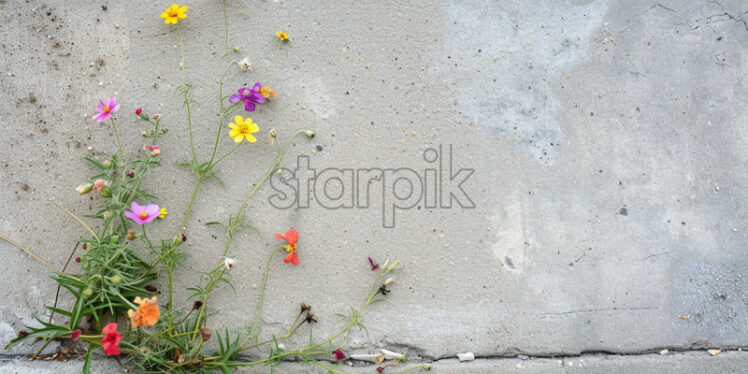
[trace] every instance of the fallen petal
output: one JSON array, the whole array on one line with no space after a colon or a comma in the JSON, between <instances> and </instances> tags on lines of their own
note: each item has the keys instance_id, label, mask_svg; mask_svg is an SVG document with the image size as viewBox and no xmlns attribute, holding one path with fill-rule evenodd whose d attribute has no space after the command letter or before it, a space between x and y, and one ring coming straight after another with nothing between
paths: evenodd
<instances>
[{"instance_id":1,"label":"fallen petal","mask_svg":"<svg viewBox=\"0 0 748 374\"><path fill-rule=\"evenodd\" d=\"M471 352L468 352L464 353L458 353L457 356L460 362L468 361L471 361L475 359L475 357L473 353Z\"/></svg>"},{"instance_id":2,"label":"fallen petal","mask_svg":"<svg viewBox=\"0 0 748 374\"><path fill-rule=\"evenodd\" d=\"M351 357L350 358L355 360L368 361L375 363L381 363L381 362L384 358L385 357L381 354L353 354L349 356Z\"/></svg>"},{"instance_id":3,"label":"fallen petal","mask_svg":"<svg viewBox=\"0 0 748 374\"><path fill-rule=\"evenodd\" d=\"M376 349L375 352L377 354L382 354L386 360L398 360L402 358L403 354L383 349Z\"/></svg>"}]
</instances>

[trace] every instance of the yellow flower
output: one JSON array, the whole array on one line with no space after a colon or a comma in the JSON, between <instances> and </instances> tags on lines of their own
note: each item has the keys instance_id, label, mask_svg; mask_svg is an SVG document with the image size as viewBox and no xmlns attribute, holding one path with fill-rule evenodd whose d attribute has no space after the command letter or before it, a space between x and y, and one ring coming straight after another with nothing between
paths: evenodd
<instances>
[{"instance_id":1,"label":"yellow flower","mask_svg":"<svg viewBox=\"0 0 748 374\"><path fill-rule=\"evenodd\" d=\"M248 142L254 143L258 140L251 134L258 132L259 128L257 124L253 123L251 118L247 118L245 121L241 116L237 116L233 120L237 123L230 123L229 125L231 129L228 135L237 143L243 142L242 141L245 136Z\"/></svg>"},{"instance_id":2,"label":"yellow flower","mask_svg":"<svg viewBox=\"0 0 748 374\"><path fill-rule=\"evenodd\" d=\"M158 218L163 219L168 213L166 208L161 208L159 214Z\"/></svg>"},{"instance_id":3,"label":"yellow flower","mask_svg":"<svg viewBox=\"0 0 748 374\"><path fill-rule=\"evenodd\" d=\"M281 41L285 41L289 40L289 35L286 33L282 31L278 31L276 34Z\"/></svg>"},{"instance_id":4,"label":"yellow flower","mask_svg":"<svg viewBox=\"0 0 748 374\"><path fill-rule=\"evenodd\" d=\"M177 25L178 19L182 19L186 17L186 12L188 8L187 6L180 7L176 4L172 4L172 6L164 11L160 16L166 20L164 20L165 24L173 23Z\"/></svg>"},{"instance_id":5,"label":"yellow flower","mask_svg":"<svg viewBox=\"0 0 748 374\"><path fill-rule=\"evenodd\" d=\"M272 90L270 87L265 86L260 89L260 93L266 98L268 98L271 96L276 97L277 95L277 93L273 91Z\"/></svg>"}]
</instances>

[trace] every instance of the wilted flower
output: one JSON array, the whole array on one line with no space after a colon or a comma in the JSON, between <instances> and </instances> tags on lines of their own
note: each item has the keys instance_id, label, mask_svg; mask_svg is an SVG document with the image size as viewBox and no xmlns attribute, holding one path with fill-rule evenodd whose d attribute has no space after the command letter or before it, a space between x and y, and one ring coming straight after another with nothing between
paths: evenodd
<instances>
[{"instance_id":1,"label":"wilted flower","mask_svg":"<svg viewBox=\"0 0 748 374\"><path fill-rule=\"evenodd\" d=\"M229 257L224 257L224 264L227 270L232 270L237 261L236 259L228 258Z\"/></svg>"},{"instance_id":2,"label":"wilted flower","mask_svg":"<svg viewBox=\"0 0 748 374\"><path fill-rule=\"evenodd\" d=\"M346 357L344 353L341 349L338 349L332 352L335 355L336 361L339 361L345 358Z\"/></svg>"},{"instance_id":3,"label":"wilted flower","mask_svg":"<svg viewBox=\"0 0 748 374\"><path fill-rule=\"evenodd\" d=\"M71 334L71 339L75 341L77 341L79 338L81 334L81 330L79 329L75 329Z\"/></svg>"},{"instance_id":4,"label":"wilted flower","mask_svg":"<svg viewBox=\"0 0 748 374\"><path fill-rule=\"evenodd\" d=\"M106 180L102 179L97 179L94 183L92 189L92 190L97 191L101 190L106 186L107 182Z\"/></svg>"},{"instance_id":5,"label":"wilted flower","mask_svg":"<svg viewBox=\"0 0 748 374\"><path fill-rule=\"evenodd\" d=\"M161 18L164 18L165 25L171 23L176 24L178 23L178 19L182 19L186 17L186 12L188 8L187 6L180 7L176 4L172 4L171 8L167 8L161 15Z\"/></svg>"},{"instance_id":6,"label":"wilted flower","mask_svg":"<svg viewBox=\"0 0 748 374\"><path fill-rule=\"evenodd\" d=\"M86 183L80 185L75 189L78 194L79 192L79 195L82 195L87 193L91 191L94 185L95 184L90 183Z\"/></svg>"},{"instance_id":7,"label":"wilted flower","mask_svg":"<svg viewBox=\"0 0 748 374\"><path fill-rule=\"evenodd\" d=\"M110 98L108 97L103 100L100 100L99 106L95 110L99 113L92 118L99 122L103 122L110 118L111 115L119 110L120 106L116 101L116 97Z\"/></svg>"},{"instance_id":8,"label":"wilted flower","mask_svg":"<svg viewBox=\"0 0 748 374\"><path fill-rule=\"evenodd\" d=\"M212 333L209 329L205 328L200 328L199 332L200 331L203 341L207 341L211 338L212 334Z\"/></svg>"},{"instance_id":9,"label":"wilted flower","mask_svg":"<svg viewBox=\"0 0 748 374\"><path fill-rule=\"evenodd\" d=\"M256 106L255 103L264 103L267 99L259 92L262 86L260 82L256 82L252 88L252 89L245 87L240 88L237 92L237 94L232 95L229 99L230 103L237 103L243 100L246 111L254 111Z\"/></svg>"},{"instance_id":10,"label":"wilted flower","mask_svg":"<svg viewBox=\"0 0 748 374\"><path fill-rule=\"evenodd\" d=\"M154 145L144 145L144 149L149 151L151 155L160 155L161 153L160 149L158 146Z\"/></svg>"},{"instance_id":11,"label":"wilted flower","mask_svg":"<svg viewBox=\"0 0 748 374\"><path fill-rule=\"evenodd\" d=\"M238 63L239 69L242 71L246 71L251 68L252 64L250 59L249 56L248 56L239 61Z\"/></svg>"},{"instance_id":12,"label":"wilted flower","mask_svg":"<svg viewBox=\"0 0 748 374\"><path fill-rule=\"evenodd\" d=\"M134 201L131 204L132 211L125 210L123 213L127 217L133 220L138 224L142 225L151 221L157 217L160 213L159 206L155 204L151 204L143 206L139 205Z\"/></svg>"},{"instance_id":13,"label":"wilted flower","mask_svg":"<svg viewBox=\"0 0 748 374\"><path fill-rule=\"evenodd\" d=\"M379 268L379 265L374 263L373 259L370 257L368 257L368 260L371 266L371 271L375 271L376 270Z\"/></svg>"},{"instance_id":14,"label":"wilted flower","mask_svg":"<svg viewBox=\"0 0 748 374\"><path fill-rule=\"evenodd\" d=\"M266 143L271 146L274 144L277 139L277 131L273 128L272 127L268 133L268 138L266 139Z\"/></svg>"},{"instance_id":15,"label":"wilted flower","mask_svg":"<svg viewBox=\"0 0 748 374\"><path fill-rule=\"evenodd\" d=\"M127 239L131 241L135 240L137 236L137 234L136 232L132 230L128 230L127 235Z\"/></svg>"}]
</instances>

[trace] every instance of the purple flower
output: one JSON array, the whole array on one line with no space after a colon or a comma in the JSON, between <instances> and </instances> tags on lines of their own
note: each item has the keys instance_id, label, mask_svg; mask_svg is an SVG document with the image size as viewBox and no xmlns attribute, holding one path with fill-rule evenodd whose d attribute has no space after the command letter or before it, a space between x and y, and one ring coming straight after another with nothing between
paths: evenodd
<instances>
[{"instance_id":1,"label":"purple flower","mask_svg":"<svg viewBox=\"0 0 748 374\"><path fill-rule=\"evenodd\" d=\"M133 201L131 204L132 211L124 210L124 215L139 224L142 225L149 222L158 217L160 213L160 207L156 204L150 204L146 206L142 206Z\"/></svg>"},{"instance_id":2,"label":"purple flower","mask_svg":"<svg viewBox=\"0 0 748 374\"><path fill-rule=\"evenodd\" d=\"M116 101L116 97L110 98L108 97L103 100L100 100L99 106L95 110L99 113L92 118L99 122L103 122L110 118L111 115L119 110L120 106Z\"/></svg>"},{"instance_id":3,"label":"purple flower","mask_svg":"<svg viewBox=\"0 0 748 374\"><path fill-rule=\"evenodd\" d=\"M243 100L245 107L246 111L255 111L255 103L263 103L267 100L260 91L262 87L261 82L256 82L252 89L245 87L240 88L237 94L232 95L229 100L232 103L237 103Z\"/></svg>"}]
</instances>

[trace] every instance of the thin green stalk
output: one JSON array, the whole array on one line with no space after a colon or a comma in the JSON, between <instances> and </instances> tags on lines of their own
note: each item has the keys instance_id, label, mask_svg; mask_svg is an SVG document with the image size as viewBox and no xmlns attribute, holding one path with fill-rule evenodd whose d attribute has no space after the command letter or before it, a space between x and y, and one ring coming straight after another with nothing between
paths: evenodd
<instances>
[{"instance_id":1,"label":"thin green stalk","mask_svg":"<svg viewBox=\"0 0 748 374\"><path fill-rule=\"evenodd\" d=\"M186 108L188 120L188 125L190 142L190 146L193 163L195 166L199 166L197 159L194 146L193 134L192 127L191 112L189 104L186 81L185 72L185 63L184 46L183 35L181 31L181 27L177 23L177 29L179 34L180 42L181 61L179 67L181 71L182 85L184 97L184 101Z\"/></svg>"},{"instance_id":2,"label":"thin green stalk","mask_svg":"<svg viewBox=\"0 0 748 374\"><path fill-rule=\"evenodd\" d=\"M231 154L239 148L242 144L240 143L238 143L229 151L225 154L217 159L214 163L211 164L211 167L216 165L225 158Z\"/></svg>"},{"instance_id":3,"label":"thin green stalk","mask_svg":"<svg viewBox=\"0 0 748 374\"><path fill-rule=\"evenodd\" d=\"M216 138L210 161L209 161L208 165L214 165L212 163L217 151L219 140L220 140L223 123L226 117L226 110L224 106L223 87L223 82L228 71L228 69L237 61L232 61L226 66L219 82L219 103L221 114L217 131ZM233 108L236 104L235 104L231 106L230 105L229 110Z\"/></svg>"},{"instance_id":4,"label":"thin green stalk","mask_svg":"<svg viewBox=\"0 0 748 374\"><path fill-rule=\"evenodd\" d=\"M276 253L283 246L276 246L268 258L265 269L262 282L255 320L254 321L252 329L252 332L256 331L260 318L263 304L266 287L271 261Z\"/></svg>"},{"instance_id":5,"label":"thin green stalk","mask_svg":"<svg viewBox=\"0 0 748 374\"><path fill-rule=\"evenodd\" d=\"M114 117L110 117L113 127L117 141L121 158L124 160L124 155L122 146L120 138L118 134L118 132L116 124L113 118Z\"/></svg>"}]
</instances>

